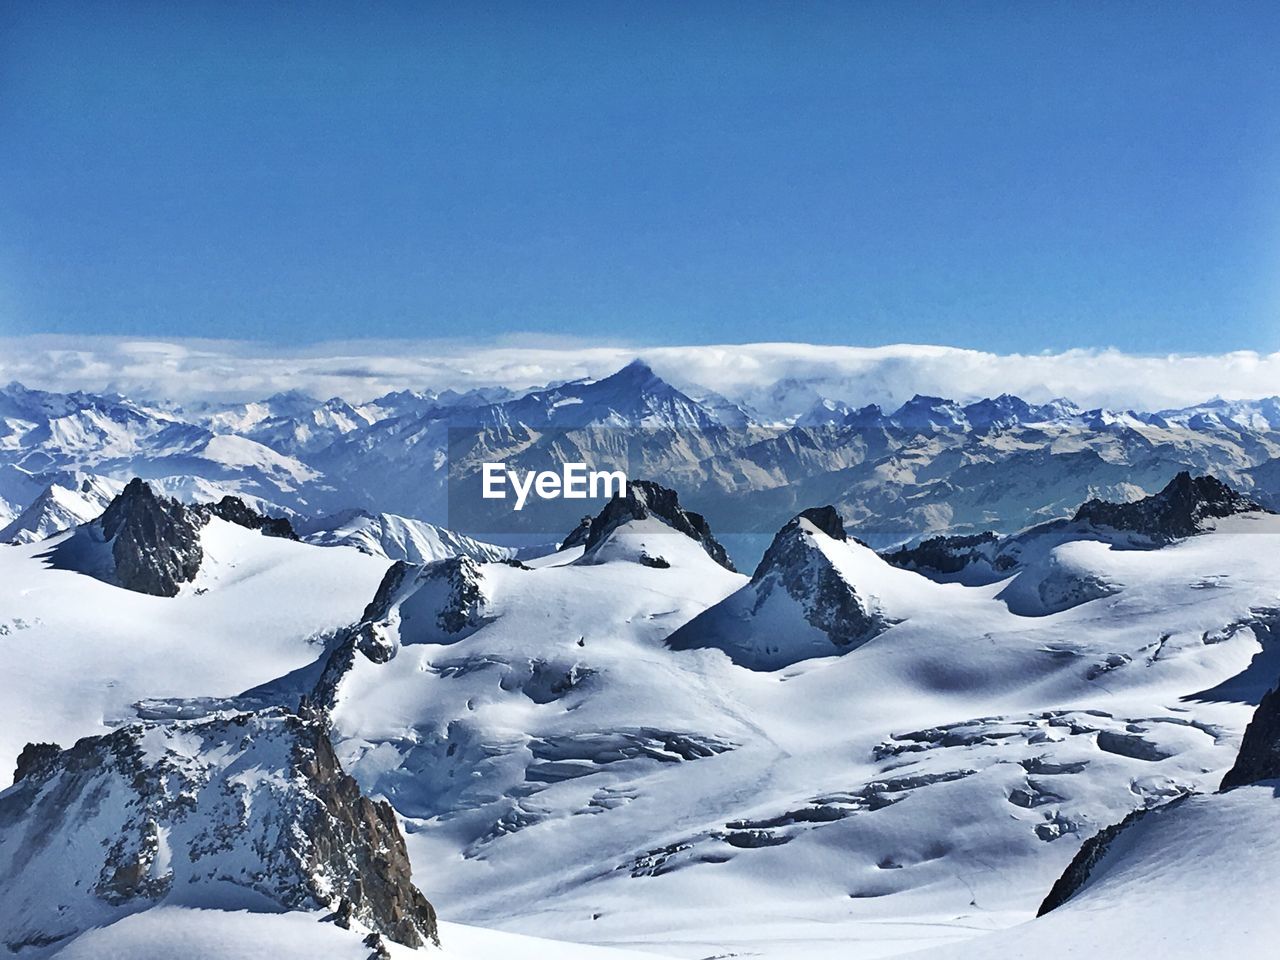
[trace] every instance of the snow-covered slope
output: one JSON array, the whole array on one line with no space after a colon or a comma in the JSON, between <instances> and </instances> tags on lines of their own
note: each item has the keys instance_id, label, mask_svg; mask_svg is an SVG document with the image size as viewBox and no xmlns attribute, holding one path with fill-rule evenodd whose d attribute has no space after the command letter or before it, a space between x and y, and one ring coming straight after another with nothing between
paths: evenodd
<instances>
[{"instance_id":1,"label":"snow-covered slope","mask_svg":"<svg viewBox=\"0 0 1280 960\"><path fill-rule=\"evenodd\" d=\"M175 697L229 697L305 666L322 656L326 637L358 618L386 570L387 562L346 547L327 549L270 537L214 517L198 533L204 558L194 582L183 585L176 597L146 596L49 561L78 535L68 532L45 542L0 548L0 654L4 661L4 696L0 698L0 770L10 769L25 743L45 741L68 743L135 715L135 702Z\"/></svg>"},{"instance_id":2,"label":"snow-covered slope","mask_svg":"<svg viewBox=\"0 0 1280 960\"><path fill-rule=\"evenodd\" d=\"M28 543L41 540L91 520L99 516L113 497L118 493L122 486L119 482L99 477L85 476L74 488L52 483L17 517L0 531L0 543Z\"/></svg>"},{"instance_id":3,"label":"snow-covered slope","mask_svg":"<svg viewBox=\"0 0 1280 960\"><path fill-rule=\"evenodd\" d=\"M1096 870L1094 880L1077 896L1039 919L957 945L920 954L920 960L1064 960L1081 957L1123 958L1157 956L1177 960L1201 960L1205 957L1233 957L1257 960L1273 955L1280 928L1280 917L1273 906L1279 888L1274 874L1280 847L1276 824L1280 816L1279 781L1237 789L1227 794L1190 797L1153 812L1125 829Z\"/></svg>"},{"instance_id":4,"label":"snow-covered slope","mask_svg":"<svg viewBox=\"0 0 1280 960\"><path fill-rule=\"evenodd\" d=\"M25 744L147 729L176 750L221 710L274 717L301 704L329 711L337 759L370 798L386 798L403 828L416 883L446 918L517 933L696 957L749 953L765 957L883 955L970 939L989 930L1030 937L1042 921L1026 924L1089 836L1139 810L1215 788L1233 762L1251 708L1280 675L1274 640L1280 627L1280 518L1258 511L1200 516L1192 536L1082 536L1074 520L1028 540L1002 579L946 584L889 564L845 534L835 510L806 511L784 528L751 580L731 570L708 524L655 485L638 485L639 494L613 501L589 524L578 545L528 563L457 556L420 565L271 537L212 515L193 529L201 561L172 597L142 595L91 573L95 544L74 533L0 550L1 762L13 764ZM118 950L149 935L209 944L210 904L171 904L85 933L65 951ZM361 943L307 912L270 920L272 933L343 956ZM218 780L241 753L262 776L251 745L213 738L190 752L192 767ZM673 642L729 611L737 618L710 643ZM227 912L228 943L270 921ZM1202 806L1197 798L1150 817L1153 823ZM1137 879L1116 888L1137 897Z\"/></svg>"},{"instance_id":5,"label":"snow-covered slope","mask_svg":"<svg viewBox=\"0 0 1280 960\"><path fill-rule=\"evenodd\" d=\"M88 931L52 955L62 960L288 960L370 960L370 956L394 960L530 960L653 960L655 955L512 934L447 922L438 923L442 947L414 951L393 942L383 942L384 955L372 954L363 931L338 927L318 912L261 913L244 910L222 910L166 905L128 916L108 926Z\"/></svg>"},{"instance_id":6,"label":"snow-covered slope","mask_svg":"<svg viewBox=\"0 0 1280 960\"><path fill-rule=\"evenodd\" d=\"M1223 520L1214 531L1157 550L1121 551L1096 542L1076 561L1117 591L1050 615L1022 616L996 595L1001 586L939 585L866 554L865 569L842 567L850 583L872 583L898 621L846 656L806 660L774 672L752 671L717 649L670 650L664 641L703 610L747 584L712 561L700 545L648 518L615 526L604 563L578 564L579 547L529 565L470 564L461 580L431 572L389 586L370 626L377 658L351 657L333 689L339 756L367 791L387 796L406 821L410 854L419 862L451 862L428 891L445 916L530 933L659 948L680 955L847 956L852 942L872 956L963 938L1029 918L1086 837L1130 812L1196 790L1212 789L1231 760L1250 706L1278 672L1269 651L1280 573L1264 561L1280 536L1280 524L1264 515ZM806 528L801 535L830 551L863 549ZM798 604L788 622L778 617L779 632L805 623ZM443 630L443 620L457 613L462 629Z\"/></svg>"},{"instance_id":7,"label":"snow-covered slope","mask_svg":"<svg viewBox=\"0 0 1280 960\"><path fill-rule=\"evenodd\" d=\"M388 514L373 515L365 511L351 510L337 515L299 524L299 532L308 542L326 546L343 545L352 547L372 556L415 563L424 563L456 556L466 556L480 560L498 560L514 558L517 549L485 543L424 521Z\"/></svg>"},{"instance_id":8,"label":"snow-covered slope","mask_svg":"<svg viewBox=\"0 0 1280 960\"><path fill-rule=\"evenodd\" d=\"M1213 956L1270 957L1280 926L1272 905L1280 888L1274 867L1280 848L1275 828L1280 803L1280 694L1280 687L1264 696L1245 733L1238 756L1217 794L1176 797L1136 812L1090 837L1047 895L1035 920L929 956L942 958L1021 957L1038 960L1084 956L1128 957L1156 953L1180 960Z\"/></svg>"}]
</instances>

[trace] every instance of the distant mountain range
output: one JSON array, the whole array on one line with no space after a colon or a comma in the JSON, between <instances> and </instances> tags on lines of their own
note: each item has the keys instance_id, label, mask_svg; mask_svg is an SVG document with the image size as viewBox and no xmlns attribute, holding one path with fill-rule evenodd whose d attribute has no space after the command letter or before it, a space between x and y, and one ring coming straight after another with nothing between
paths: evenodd
<instances>
[{"instance_id":1,"label":"distant mountain range","mask_svg":"<svg viewBox=\"0 0 1280 960\"><path fill-rule=\"evenodd\" d=\"M499 460L519 469L541 469L576 459L671 484L721 532L769 535L808 504L832 503L851 533L879 547L937 534L1006 533L1069 514L1090 497L1124 502L1158 491L1179 471L1210 472L1266 505L1280 505L1280 398L1214 402L1153 412L1082 409L1065 399L1035 405L1009 394L968 403L918 395L893 411L807 394L803 382L778 383L776 392L811 403L807 411L779 422L740 402L708 392L678 390L637 360L605 379L566 382L518 395L499 389L437 393L399 391L362 404L289 392L248 404L188 407L111 395L39 392L14 383L0 390L0 520L4 541L44 536L85 518L133 475L149 480L158 491L189 500L215 500L230 493L261 509L313 519L352 510L422 521L492 538L552 539L570 529L587 509L580 502L546 501L517 516L508 507L457 494L477 489L480 463Z\"/></svg>"}]
</instances>

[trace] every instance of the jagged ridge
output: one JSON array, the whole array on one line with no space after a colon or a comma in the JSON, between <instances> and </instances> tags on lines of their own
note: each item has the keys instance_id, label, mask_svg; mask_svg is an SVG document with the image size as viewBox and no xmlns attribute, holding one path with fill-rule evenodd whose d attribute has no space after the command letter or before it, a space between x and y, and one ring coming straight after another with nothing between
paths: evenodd
<instances>
[{"instance_id":1,"label":"jagged ridge","mask_svg":"<svg viewBox=\"0 0 1280 960\"><path fill-rule=\"evenodd\" d=\"M1083 504L1072 519L1077 522L1085 522L1143 534L1158 542L1167 542L1192 535L1201 531L1206 520L1262 510L1261 506L1210 475L1193 477L1186 470L1177 474L1160 492L1130 503L1115 503L1094 499Z\"/></svg>"},{"instance_id":2,"label":"jagged ridge","mask_svg":"<svg viewBox=\"0 0 1280 960\"><path fill-rule=\"evenodd\" d=\"M628 483L624 497L615 495L592 521L584 542L585 553L589 553L600 544L619 526L629 521L656 517L678 532L682 533L698 542L712 559L731 572L735 569L724 548L714 537L703 515L682 509L676 492L650 480L636 480Z\"/></svg>"},{"instance_id":3,"label":"jagged ridge","mask_svg":"<svg viewBox=\"0 0 1280 960\"><path fill-rule=\"evenodd\" d=\"M342 771L319 715L273 709L189 722L131 724L105 735L84 738L65 752L50 744L31 745L22 753L14 786L0 795L0 922L9 947L57 942L103 920L152 905L179 891L184 903L198 902L203 892L216 901L237 888L246 903L257 897L286 910L333 910L338 923L357 922L411 948L437 940L435 910L413 884L404 842L389 804L364 798L354 780ZM69 872L63 849L66 843L97 854L77 859Z\"/></svg>"}]
</instances>

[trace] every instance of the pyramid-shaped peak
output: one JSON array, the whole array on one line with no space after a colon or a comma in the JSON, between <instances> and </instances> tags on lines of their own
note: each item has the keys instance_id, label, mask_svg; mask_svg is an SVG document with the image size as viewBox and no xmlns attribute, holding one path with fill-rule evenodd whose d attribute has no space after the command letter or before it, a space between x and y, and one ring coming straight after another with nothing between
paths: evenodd
<instances>
[{"instance_id":1,"label":"pyramid-shaped peak","mask_svg":"<svg viewBox=\"0 0 1280 960\"><path fill-rule=\"evenodd\" d=\"M599 384L624 385L639 387L645 387L658 383L666 383L656 375L648 363L641 359L637 358L609 376L602 379Z\"/></svg>"},{"instance_id":2,"label":"pyramid-shaped peak","mask_svg":"<svg viewBox=\"0 0 1280 960\"><path fill-rule=\"evenodd\" d=\"M704 516L682 508L676 491L649 480L635 480L628 483L624 495L615 495L591 522L585 541L584 556L588 555L601 544L620 526L630 521L656 518L674 530L698 542L712 559L730 571L734 571L734 567L722 545L715 538Z\"/></svg>"}]
</instances>

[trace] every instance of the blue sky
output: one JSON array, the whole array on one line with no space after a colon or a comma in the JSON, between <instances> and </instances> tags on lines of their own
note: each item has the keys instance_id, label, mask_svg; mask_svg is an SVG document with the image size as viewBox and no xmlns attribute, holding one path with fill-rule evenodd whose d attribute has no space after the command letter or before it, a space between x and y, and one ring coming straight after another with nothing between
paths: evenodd
<instances>
[{"instance_id":1,"label":"blue sky","mask_svg":"<svg viewBox=\"0 0 1280 960\"><path fill-rule=\"evenodd\" d=\"M1141 353L1280 349L1280 57L1280 12L1266 4L1017 3L337 4L8 4L0 13L0 332L247 338L279 343L357 337L557 336L645 344L791 340L842 344L941 343L1001 352L1111 346Z\"/></svg>"}]
</instances>

